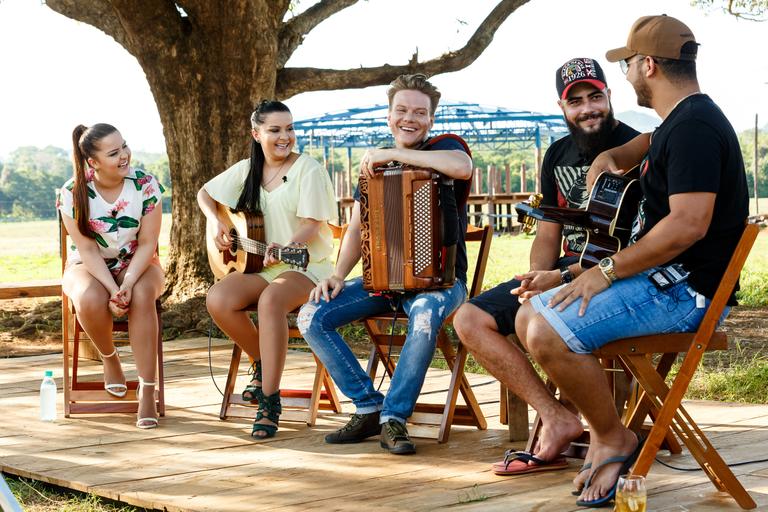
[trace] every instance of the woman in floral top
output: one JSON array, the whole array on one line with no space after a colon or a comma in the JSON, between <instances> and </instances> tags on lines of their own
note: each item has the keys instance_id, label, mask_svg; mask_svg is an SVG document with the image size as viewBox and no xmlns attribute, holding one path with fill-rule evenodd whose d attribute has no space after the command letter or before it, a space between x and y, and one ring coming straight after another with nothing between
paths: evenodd
<instances>
[{"instance_id":1,"label":"woman in floral top","mask_svg":"<svg viewBox=\"0 0 768 512\"><path fill-rule=\"evenodd\" d=\"M157 257L157 248L162 216L161 199L162 187L154 177L130 167L131 152L117 128L107 124L97 124L88 128L80 124L73 130L73 153L74 175L60 190L57 205L66 228L75 245L68 258L62 281L62 290L74 304L80 322L101 355L104 366L104 390L117 397L124 397L127 392L126 381L112 337L113 317L129 316L129 335L140 383L137 393L139 402L137 428L156 428L158 420L154 397L157 355L156 336L158 323L154 304L164 288L164 274Z\"/></svg>"}]
</instances>

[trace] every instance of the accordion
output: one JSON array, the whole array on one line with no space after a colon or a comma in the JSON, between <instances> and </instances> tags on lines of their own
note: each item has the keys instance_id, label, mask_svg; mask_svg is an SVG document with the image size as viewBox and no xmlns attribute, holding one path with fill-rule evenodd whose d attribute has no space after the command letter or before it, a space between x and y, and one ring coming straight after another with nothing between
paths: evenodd
<instances>
[{"instance_id":1,"label":"accordion","mask_svg":"<svg viewBox=\"0 0 768 512\"><path fill-rule=\"evenodd\" d=\"M453 286L455 278L456 242L444 240L445 203L455 204L452 184L446 187L441 181L441 175L430 169L422 169L404 165L398 165L377 169L374 177L370 179L362 173L359 181L363 275L364 289L378 292L395 291L399 292L443 288ZM447 196L446 190L450 191L450 201L441 201L441 195Z\"/></svg>"}]
</instances>

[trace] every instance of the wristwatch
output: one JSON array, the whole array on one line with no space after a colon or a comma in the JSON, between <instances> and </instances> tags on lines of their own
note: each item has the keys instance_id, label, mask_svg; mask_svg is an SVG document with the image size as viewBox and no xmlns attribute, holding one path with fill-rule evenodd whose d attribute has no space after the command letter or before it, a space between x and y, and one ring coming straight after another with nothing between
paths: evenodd
<instances>
[{"instance_id":1,"label":"wristwatch","mask_svg":"<svg viewBox=\"0 0 768 512\"><path fill-rule=\"evenodd\" d=\"M618 279L618 277L615 272L613 259L610 257L606 257L601 259L598 266L600 270L610 284Z\"/></svg>"},{"instance_id":2,"label":"wristwatch","mask_svg":"<svg viewBox=\"0 0 768 512\"><path fill-rule=\"evenodd\" d=\"M568 266L564 267L560 270L561 284L566 284L572 282L574 278L573 273L569 270Z\"/></svg>"}]
</instances>

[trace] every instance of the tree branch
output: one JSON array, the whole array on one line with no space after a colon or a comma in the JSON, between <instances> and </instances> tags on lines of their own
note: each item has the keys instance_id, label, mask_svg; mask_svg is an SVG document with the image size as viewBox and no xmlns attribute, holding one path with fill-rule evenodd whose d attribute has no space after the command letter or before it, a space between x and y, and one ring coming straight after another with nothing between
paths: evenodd
<instances>
[{"instance_id":1,"label":"tree branch","mask_svg":"<svg viewBox=\"0 0 768 512\"><path fill-rule=\"evenodd\" d=\"M134 47L148 49L155 53L160 46L167 45L169 41L176 40L181 34L182 18L173 0L110 0L123 25L129 32Z\"/></svg>"},{"instance_id":2,"label":"tree branch","mask_svg":"<svg viewBox=\"0 0 768 512\"><path fill-rule=\"evenodd\" d=\"M462 69L472 64L491 42L496 31L509 15L529 0L501 0L480 25L464 47L457 51L444 54L438 58L419 63L417 54L414 54L409 63L404 65L385 65L377 67L340 70L312 68L285 68L278 71L276 94L278 98L285 99L302 92L356 88L387 84L400 74L423 73L429 76Z\"/></svg>"},{"instance_id":3,"label":"tree branch","mask_svg":"<svg viewBox=\"0 0 768 512\"><path fill-rule=\"evenodd\" d=\"M121 22L117 13L110 3L106 0L93 0L89 2L84 2L77 0L48 0L44 3L51 9L67 17L93 26L104 32L113 38L123 47L128 48L128 38L127 33Z\"/></svg>"},{"instance_id":4,"label":"tree branch","mask_svg":"<svg viewBox=\"0 0 768 512\"><path fill-rule=\"evenodd\" d=\"M306 34L307 34L323 21L334 14L356 3L359 0L322 0L302 13L292 18L283 24L279 36L279 50L277 62L277 69L282 69L290 57L294 52L302 43Z\"/></svg>"},{"instance_id":5,"label":"tree branch","mask_svg":"<svg viewBox=\"0 0 768 512\"><path fill-rule=\"evenodd\" d=\"M111 37L133 55L137 57L147 48L167 43L168 39L178 35L180 17L173 1L165 0L91 0L86 2L79 0L47 0L46 5L53 10L72 19L86 23L99 29Z\"/></svg>"}]
</instances>

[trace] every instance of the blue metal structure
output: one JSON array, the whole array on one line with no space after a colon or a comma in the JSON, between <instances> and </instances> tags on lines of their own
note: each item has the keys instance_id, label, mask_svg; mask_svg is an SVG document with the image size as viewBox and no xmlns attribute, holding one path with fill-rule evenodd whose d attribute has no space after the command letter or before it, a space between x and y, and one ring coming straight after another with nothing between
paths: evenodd
<instances>
[{"instance_id":1,"label":"blue metal structure","mask_svg":"<svg viewBox=\"0 0 768 512\"><path fill-rule=\"evenodd\" d=\"M436 112L434 125L431 134L455 133L463 137L473 150L523 150L542 147L543 138L549 143L567 134L567 127L561 115L544 114L527 111L512 111L497 107L488 107L473 103L456 102L440 105ZM392 141L386 118L388 105L375 105L368 107L350 109L294 122L294 126L300 151L310 148L324 148L326 153L331 148L347 148L392 146Z\"/></svg>"}]
</instances>

